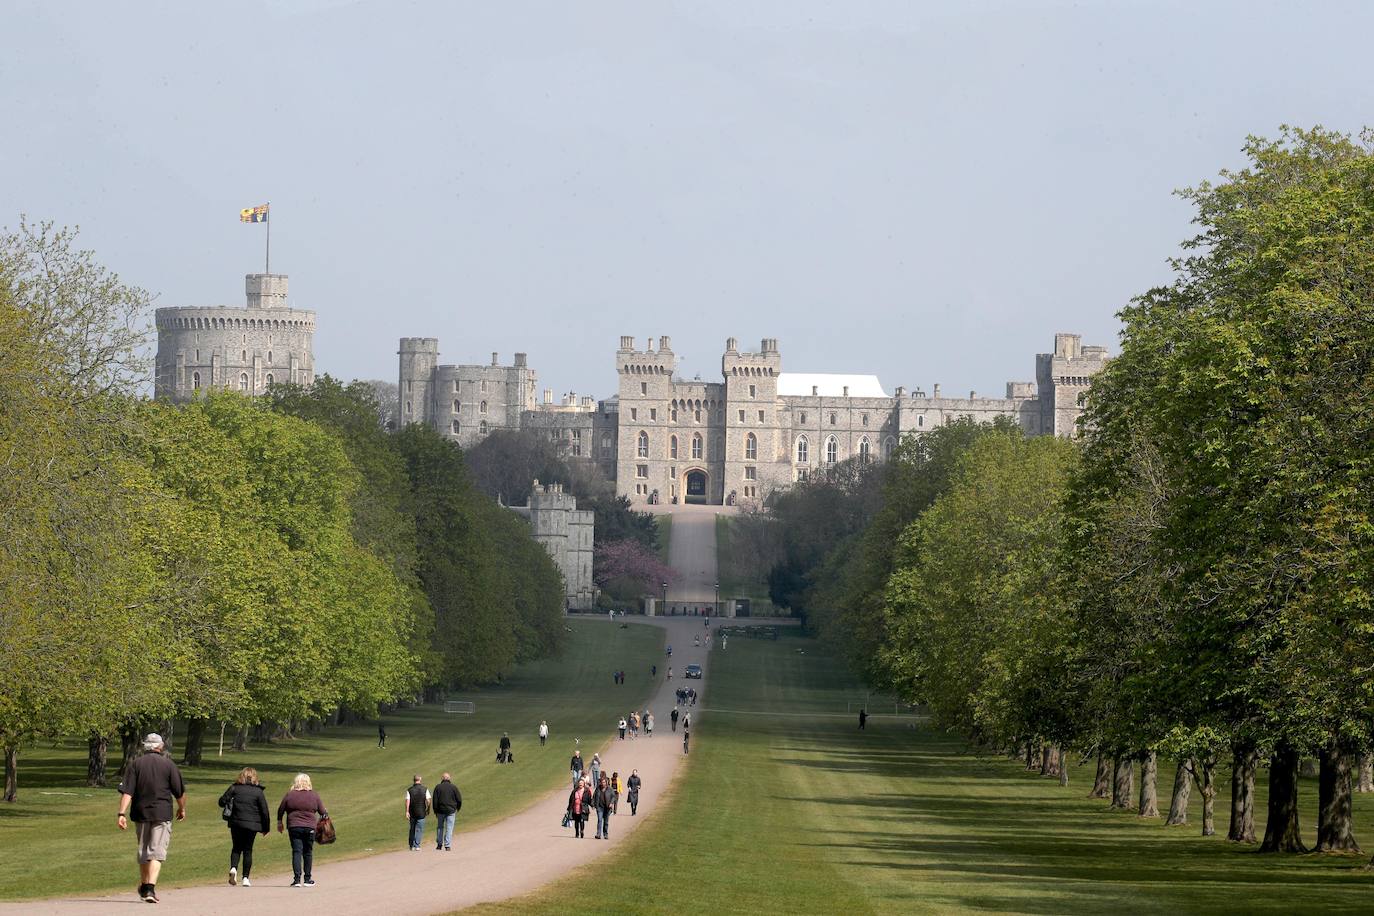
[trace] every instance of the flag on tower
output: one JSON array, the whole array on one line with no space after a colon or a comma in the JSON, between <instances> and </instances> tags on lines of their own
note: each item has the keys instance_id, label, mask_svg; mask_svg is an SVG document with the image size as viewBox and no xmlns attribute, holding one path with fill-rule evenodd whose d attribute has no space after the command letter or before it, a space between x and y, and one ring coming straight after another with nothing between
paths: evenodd
<instances>
[{"instance_id":1,"label":"flag on tower","mask_svg":"<svg viewBox=\"0 0 1374 916\"><path fill-rule=\"evenodd\" d=\"M240 210L240 221L246 223L263 223L268 222L269 205L262 205Z\"/></svg>"}]
</instances>

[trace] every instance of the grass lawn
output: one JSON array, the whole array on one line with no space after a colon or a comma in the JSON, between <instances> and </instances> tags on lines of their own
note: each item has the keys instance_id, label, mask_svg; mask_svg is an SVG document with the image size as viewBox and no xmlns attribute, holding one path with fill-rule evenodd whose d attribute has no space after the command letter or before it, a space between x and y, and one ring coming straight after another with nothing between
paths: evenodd
<instances>
[{"instance_id":1,"label":"grass lawn","mask_svg":"<svg viewBox=\"0 0 1374 916\"><path fill-rule=\"evenodd\" d=\"M770 601L768 583L760 576L754 566L750 565L747 571L742 569L731 546L733 518L725 514L718 514L715 519L717 566L720 582L720 592L723 600L734 598L749 598L751 602L751 616L757 617L778 616L787 616L786 612L780 610Z\"/></svg>"},{"instance_id":2,"label":"grass lawn","mask_svg":"<svg viewBox=\"0 0 1374 916\"><path fill-rule=\"evenodd\" d=\"M417 771L431 788L445 769L451 771L464 800L457 827L459 833L511 814L544 792L564 783L575 736L585 740L584 754L613 733L614 723L596 712L650 695L649 666L661 658L663 635L658 628L572 621L568 644L560 658L523 665L501 686L461 692L453 697L476 701L475 715L446 715L441 704L386 715L387 749L377 749L376 723L325 730L318 734L215 757L218 735L207 737L207 766L183 771L188 783L188 820L174 825L174 837L161 884L173 886L221 879L226 872L230 838L214 802L243 765L258 768L273 810L298 770L308 772L337 824L339 840L333 847L316 847L320 862L406 848L403 794ZM133 837L115 829L116 791L85 788L85 742L67 741L25 747L19 759L19 802L0 807L0 899L131 890L137 882ZM254 873L290 871L290 845L274 831L259 839ZM493 761L502 731L511 733L516 764L500 767ZM541 718L550 724L550 743L541 749L536 731ZM627 671L627 686L615 687L610 673L617 667ZM117 747L110 772L118 766Z\"/></svg>"},{"instance_id":3,"label":"grass lawn","mask_svg":"<svg viewBox=\"0 0 1374 916\"><path fill-rule=\"evenodd\" d=\"M659 514L655 516L657 528L658 557L664 564L668 563L672 531L672 516L667 514Z\"/></svg>"},{"instance_id":4,"label":"grass lawn","mask_svg":"<svg viewBox=\"0 0 1374 916\"><path fill-rule=\"evenodd\" d=\"M1091 764L1075 769L1069 788L1031 774L1005 758L975 756L946 735L889 717L873 717L865 734L849 716L826 717L863 693L837 662L807 638L787 633L779 642L731 639L728 652L713 651L706 702L687 769L667 810L639 830L612 859L589 865L563 881L526 898L480 908L479 913L659 912L858 913L963 912L1370 912L1374 907L1374 874L1364 872L1365 856L1271 856L1198 834L1196 825L1170 829L1084 798L1093 777ZM1368 846L1374 846L1374 796L1356 796L1356 818ZM1303 818L1309 844L1315 839L1316 780L1302 781ZM1225 834L1229 785L1220 785L1217 826ZM1164 765L1159 779L1164 807L1172 784L1172 766ZM1261 787L1257 817L1262 831L1264 794ZM1196 792L1189 813L1201 814Z\"/></svg>"}]
</instances>

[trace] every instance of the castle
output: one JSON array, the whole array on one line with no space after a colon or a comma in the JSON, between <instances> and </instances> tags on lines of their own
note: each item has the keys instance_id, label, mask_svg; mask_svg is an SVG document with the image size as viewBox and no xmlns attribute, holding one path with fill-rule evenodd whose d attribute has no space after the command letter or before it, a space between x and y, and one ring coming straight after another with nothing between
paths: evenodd
<instances>
[{"instance_id":1,"label":"castle","mask_svg":"<svg viewBox=\"0 0 1374 916\"><path fill-rule=\"evenodd\" d=\"M1087 385L1108 360L1104 346L1082 346L1080 334L1056 333L1054 351L1036 355L1035 382L1008 382L1004 397L944 397L936 384L930 394L898 388L889 396L875 376L783 372L778 340L765 337L757 352L742 352L735 337L726 341L721 381L684 380L676 375L677 358L666 335L638 350L632 337L622 337L614 360L619 381L617 395L602 401L570 394L555 405L551 390L536 404L536 377L524 354L516 354L513 366L501 366L495 353L489 366L439 366L436 338L403 338L400 342L400 422L423 422L468 448L496 430L533 430L563 445L570 456L594 460L616 481L617 493L636 503L759 503L771 493L849 458L886 460L899 439L965 416L982 421L1008 416L1028 435L1074 436Z\"/></svg>"},{"instance_id":2,"label":"castle","mask_svg":"<svg viewBox=\"0 0 1374 916\"><path fill-rule=\"evenodd\" d=\"M248 274L245 279L246 305L242 308L226 306L157 308L154 318L159 341L155 361L154 396L184 403L205 390L234 389L252 395L261 394L273 383L311 384L314 379L313 337L315 329L315 312L287 307L288 276L279 274Z\"/></svg>"},{"instance_id":3,"label":"castle","mask_svg":"<svg viewBox=\"0 0 1374 916\"><path fill-rule=\"evenodd\" d=\"M534 539L545 548L562 574L565 585L565 603L568 608L582 610L594 607L597 595L592 576L594 511L576 509L576 499L559 484L542 485L535 479L527 507L510 507L513 511L529 520Z\"/></svg>"}]
</instances>

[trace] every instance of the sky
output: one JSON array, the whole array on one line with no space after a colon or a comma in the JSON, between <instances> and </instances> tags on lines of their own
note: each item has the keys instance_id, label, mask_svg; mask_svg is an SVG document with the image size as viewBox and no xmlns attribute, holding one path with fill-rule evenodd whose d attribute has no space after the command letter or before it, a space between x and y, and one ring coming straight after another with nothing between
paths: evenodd
<instances>
[{"instance_id":1,"label":"sky","mask_svg":"<svg viewBox=\"0 0 1374 916\"><path fill-rule=\"evenodd\" d=\"M271 201L273 271L290 275L292 305L317 310L316 369L343 378L396 379L398 337L439 337L442 363L479 363L525 351L542 388L605 396L615 392L614 353L621 335L671 336L683 376L717 379L726 337L756 350L762 337L778 338L785 370L878 374L884 385L1001 395L1007 380L1032 380L1035 357L1063 330L1117 350L1118 309L1171 276L1167 260L1192 233L1190 208L1171 193L1241 165L1246 135L1274 136L1283 123L1358 132L1374 109L1368 66L1372 3L1144 2L510 2L6 2L0 74L0 225L14 226L20 216L81 227L81 242L125 280L153 292L156 306L243 304L243 274L263 270L264 226L239 224L239 209Z\"/></svg>"}]
</instances>

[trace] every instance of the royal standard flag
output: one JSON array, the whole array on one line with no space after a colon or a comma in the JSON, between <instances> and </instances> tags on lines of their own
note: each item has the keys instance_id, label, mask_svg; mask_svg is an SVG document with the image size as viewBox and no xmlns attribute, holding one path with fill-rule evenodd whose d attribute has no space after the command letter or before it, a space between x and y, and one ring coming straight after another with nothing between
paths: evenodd
<instances>
[{"instance_id":1,"label":"royal standard flag","mask_svg":"<svg viewBox=\"0 0 1374 916\"><path fill-rule=\"evenodd\" d=\"M268 221L268 217L269 209L268 204L254 207L242 209L240 212L240 221L246 223L264 223Z\"/></svg>"}]
</instances>

